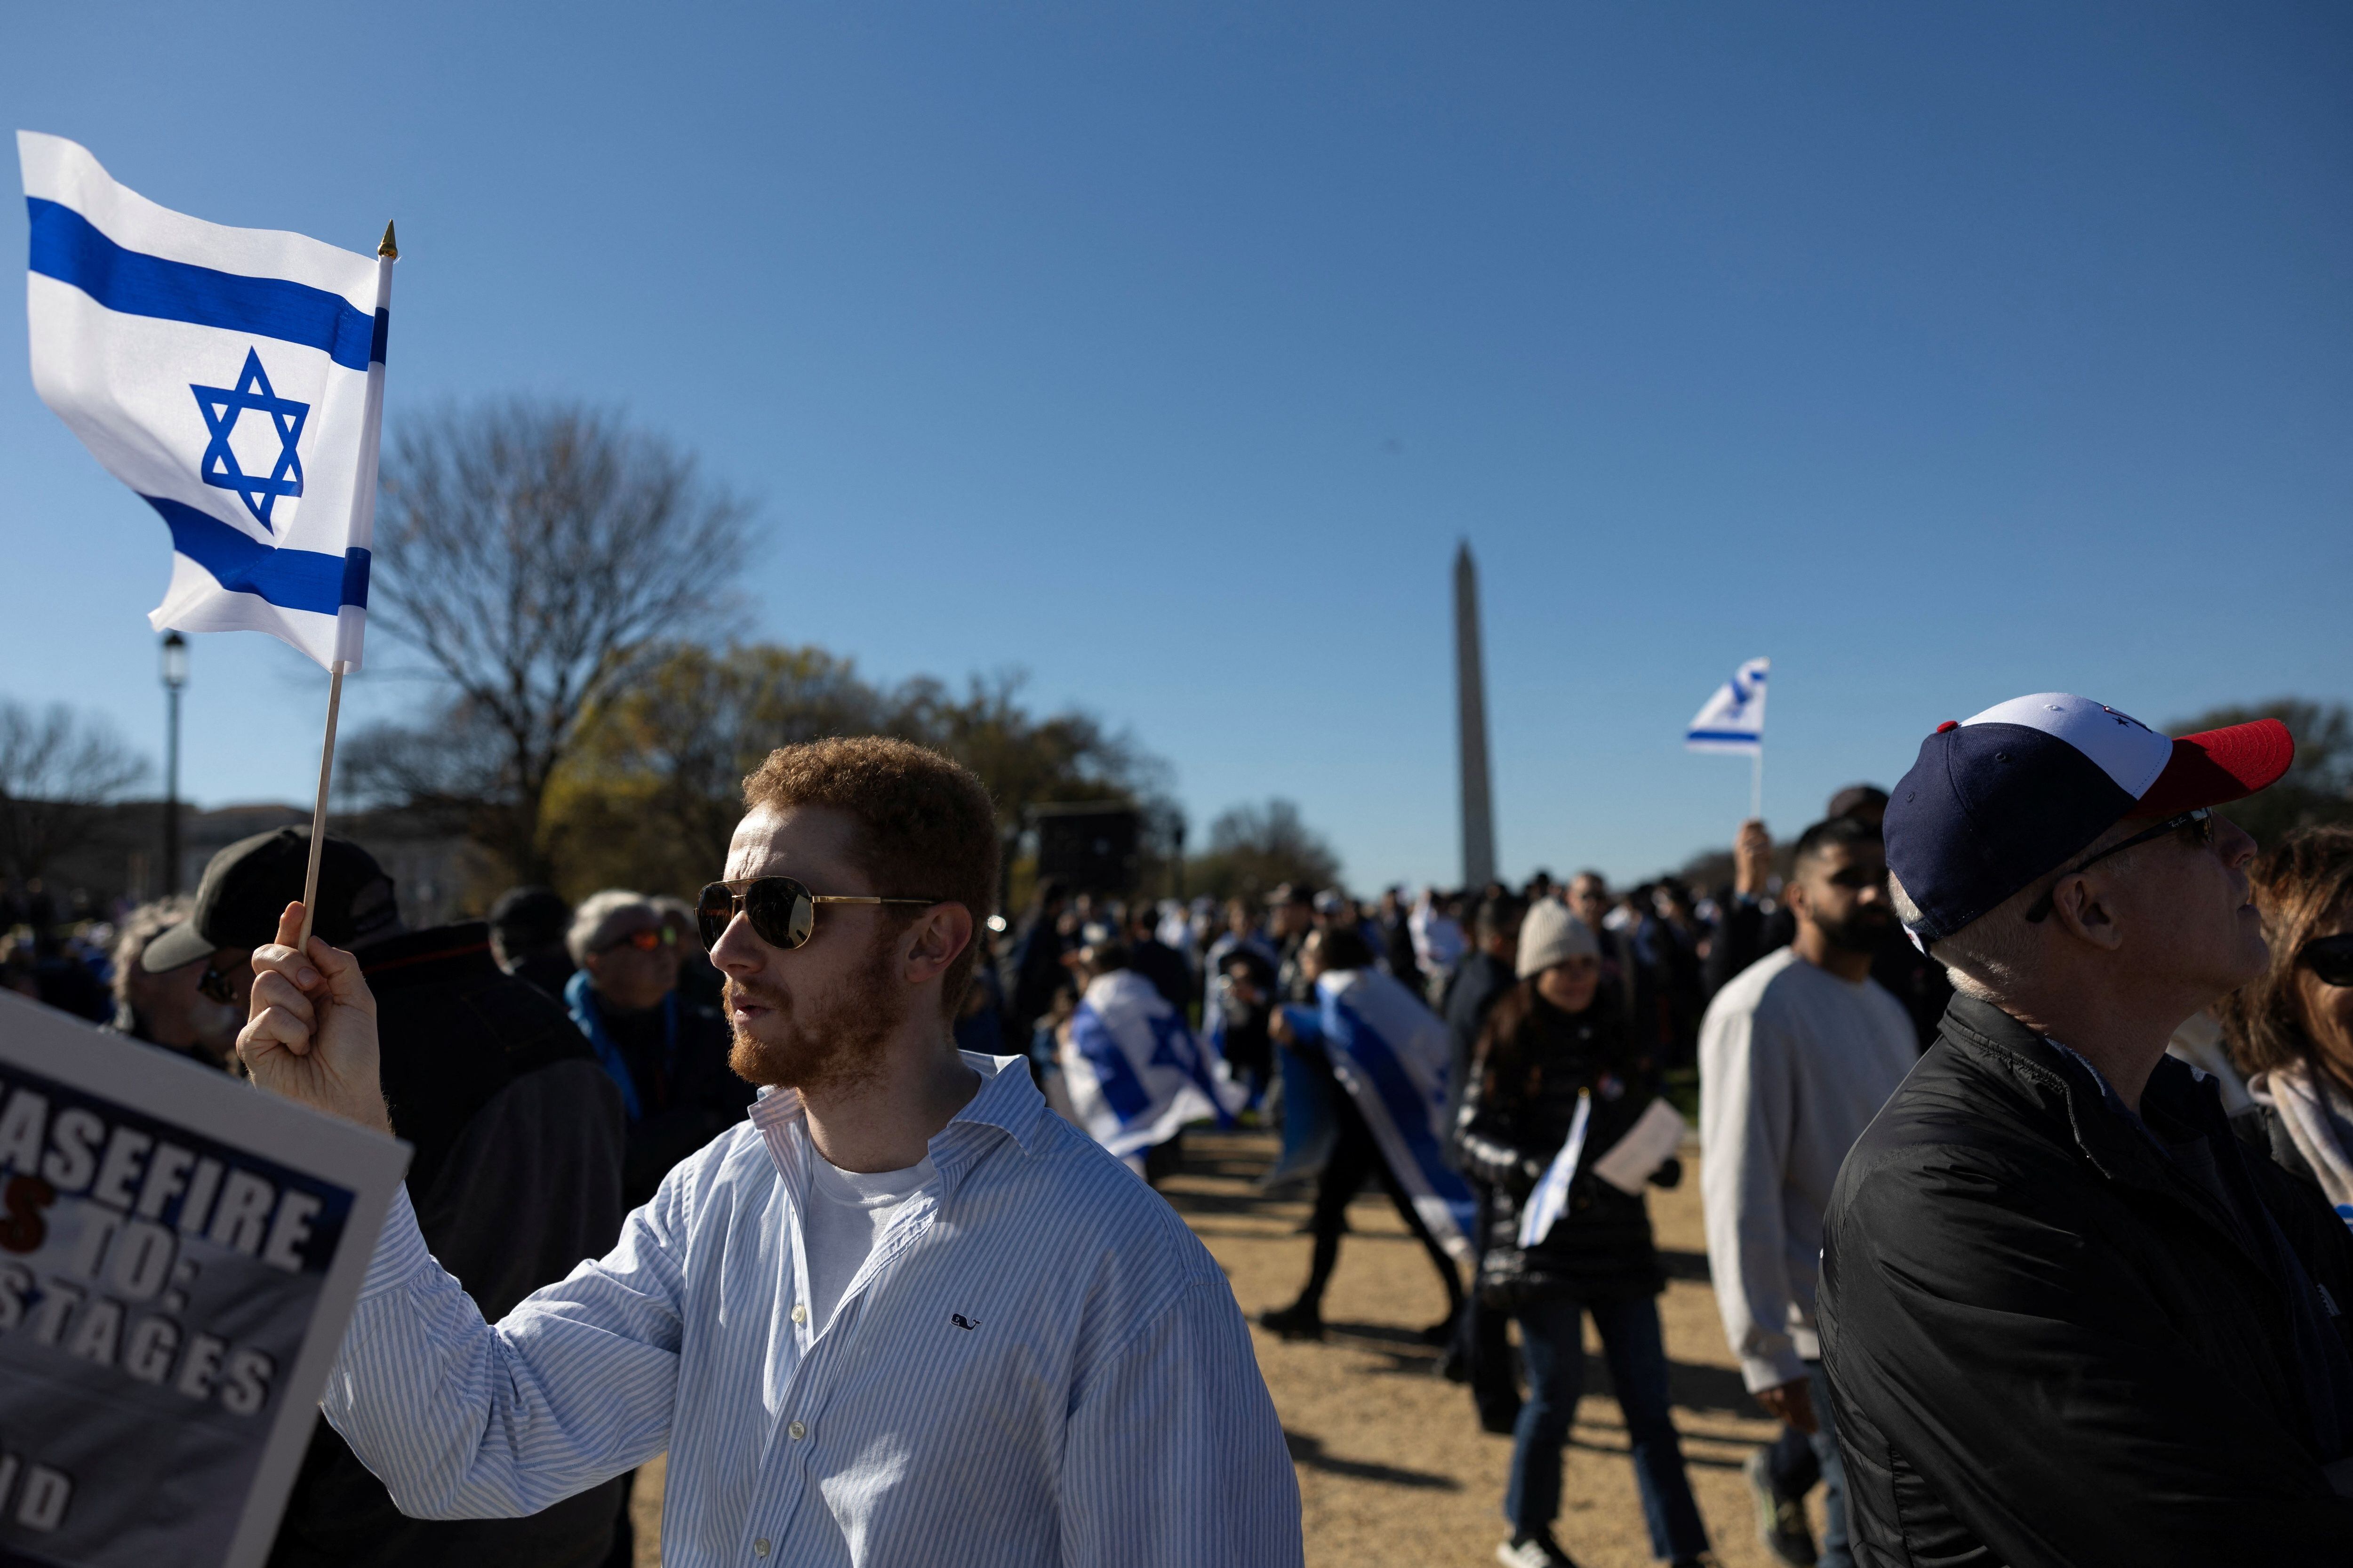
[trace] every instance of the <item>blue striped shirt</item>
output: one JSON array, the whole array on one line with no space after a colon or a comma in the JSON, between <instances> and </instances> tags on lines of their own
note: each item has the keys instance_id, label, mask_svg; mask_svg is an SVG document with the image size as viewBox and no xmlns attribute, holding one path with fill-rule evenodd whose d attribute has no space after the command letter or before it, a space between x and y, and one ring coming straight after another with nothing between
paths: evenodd
<instances>
[{"instance_id":1,"label":"blue striped shirt","mask_svg":"<svg viewBox=\"0 0 2353 1568\"><path fill-rule=\"evenodd\" d=\"M523 1300L494 1328L429 1256L404 1195L385 1225L327 1392L326 1415L408 1514L432 1519L524 1515L669 1451L661 1552L667 1568L794 1564L1296 1568L1303 1557L1297 1480L1241 1315L1216 1263L1163 1199L1045 1105L1019 1058L965 1057L987 1081L928 1147L938 1178L906 1204L819 1333L810 1320L802 1219L814 1152L797 1092L766 1091L750 1118L671 1173L650 1203L630 1215L617 1249Z\"/></svg>"}]
</instances>

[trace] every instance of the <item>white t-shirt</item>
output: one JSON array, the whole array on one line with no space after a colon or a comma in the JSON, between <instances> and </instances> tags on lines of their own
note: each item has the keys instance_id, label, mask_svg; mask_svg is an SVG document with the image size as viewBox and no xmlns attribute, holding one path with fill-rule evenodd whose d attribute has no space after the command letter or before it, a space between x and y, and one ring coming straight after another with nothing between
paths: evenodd
<instances>
[{"instance_id":1,"label":"white t-shirt","mask_svg":"<svg viewBox=\"0 0 2353 1568\"><path fill-rule=\"evenodd\" d=\"M1903 1005L1873 980L1850 983L1783 948L1750 967L1720 990L1706 1012L1700 1034L1702 1187L1713 1281L1725 1331L1751 1392L1803 1378L1806 1362L1820 1357L1813 1317L1824 1213L1843 1157L1919 1058L1916 1036Z\"/></svg>"},{"instance_id":2,"label":"white t-shirt","mask_svg":"<svg viewBox=\"0 0 2353 1568\"><path fill-rule=\"evenodd\" d=\"M936 1168L927 1154L914 1167L872 1173L843 1171L828 1161L812 1147L813 1175L804 1231L810 1293L810 1333L823 1332L853 1279L899 1215L904 1205L936 1176Z\"/></svg>"}]
</instances>

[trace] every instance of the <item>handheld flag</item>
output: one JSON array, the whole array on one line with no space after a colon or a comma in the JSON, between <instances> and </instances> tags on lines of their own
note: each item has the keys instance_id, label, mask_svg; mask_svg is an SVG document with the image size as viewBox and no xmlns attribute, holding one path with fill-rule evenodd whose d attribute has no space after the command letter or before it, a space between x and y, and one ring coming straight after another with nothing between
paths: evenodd
<instances>
[{"instance_id":1,"label":"handheld flag","mask_svg":"<svg viewBox=\"0 0 2353 1568\"><path fill-rule=\"evenodd\" d=\"M359 668L364 627L393 255L389 230L380 257L365 257L287 232L224 227L167 210L117 184L82 146L58 137L19 131L17 140L30 222L28 300L32 374L37 392L107 469L153 506L168 526L174 549L171 583L150 624L191 632L255 629L278 637L332 670Z\"/></svg>"},{"instance_id":2,"label":"handheld flag","mask_svg":"<svg viewBox=\"0 0 2353 1568\"><path fill-rule=\"evenodd\" d=\"M1746 661L1701 709L1689 726L1686 736L1687 749L1696 752L1754 754L1761 751L1769 658L1760 658Z\"/></svg>"},{"instance_id":3,"label":"handheld flag","mask_svg":"<svg viewBox=\"0 0 2353 1568\"><path fill-rule=\"evenodd\" d=\"M1569 1193L1582 1156L1592 1108L1591 1090L1580 1089L1568 1136L1530 1195L1520 1219L1516 1244L1525 1250L1541 1245L1567 1206Z\"/></svg>"}]
</instances>

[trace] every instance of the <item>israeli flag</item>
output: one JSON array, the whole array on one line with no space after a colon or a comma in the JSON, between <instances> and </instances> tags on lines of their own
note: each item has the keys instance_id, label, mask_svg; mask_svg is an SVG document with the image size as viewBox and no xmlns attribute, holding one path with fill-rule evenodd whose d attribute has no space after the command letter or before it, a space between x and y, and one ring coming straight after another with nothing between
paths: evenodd
<instances>
[{"instance_id":1,"label":"israeli flag","mask_svg":"<svg viewBox=\"0 0 2353 1568\"><path fill-rule=\"evenodd\" d=\"M1573 1183L1584 1152L1592 1108L1592 1091L1584 1089L1580 1092L1567 1140L1531 1194L1522 1214L1516 1241L1523 1250L1541 1245L1566 1209Z\"/></svg>"},{"instance_id":2,"label":"israeli flag","mask_svg":"<svg viewBox=\"0 0 2353 1568\"><path fill-rule=\"evenodd\" d=\"M1060 1053L1066 1088L1083 1130L1116 1156L1132 1157L1167 1141L1187 1123L1210 1119L1226 1125L1241 1105L1244 1092L1219 1070L1223 1064L1195 1037L1183 1018L1142 974L1119 969L1091 981L1071 1024L1070 1038Z\"/></svg>"},{"instance_id":3,"label":"israeli flag","mask_svg":"<svg viewBox=\"0 0 2353 1568\"><path fill-rule=\"evenodd\" d=\"M1450 1166L1443 1154L1450 1130L1443 1124L1451 1041L1445 1024L1404 984L1379 969L1326 972L1316 982L1320 1008L1312 1026L1324 1044L1334 1072L1368 1128L1379 1151L1426 1226L1451 1256L1475 1261L1475 1198L1464 1179Z\"/></svg>"},{"instance_id":4,"label":"israeli flag","mask_svg":"<svg viewBox=\"0 0 2353 1568\"><path fill-rule=\"evenodd\" d=\"M174 554L170 586L150 624L191 632L249 629L271 633L326 667L359 668L364 629L392 260L351 253L291 233L223 227L164 209L116 183L84 147L54 135L17 132L30 223L28 300L32 376L37 392L107 469L153 506L169 528Z\"/></svg>"},{"instance_id":5,"label":"israeli flag","mask_svg":"<svg viewBox=\"0 0 2353 1568\"><path fill-rule=\"evenodd\" d=\"M1761 753L1769 658L1760 658L1743 662L1727 683L1719 688L1691 722L1686 737L1686 747L1693 752L1753 754Z\"/></svg>"}]
</instances>

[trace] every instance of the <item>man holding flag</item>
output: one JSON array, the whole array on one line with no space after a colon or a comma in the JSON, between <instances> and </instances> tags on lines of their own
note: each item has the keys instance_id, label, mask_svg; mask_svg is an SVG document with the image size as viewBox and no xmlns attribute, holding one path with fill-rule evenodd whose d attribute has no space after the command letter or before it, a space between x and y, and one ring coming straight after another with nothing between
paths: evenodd
<instances>
[{"instance_id":1,"label":"man holding flag","mask_svg":"<svg viewBox=\"0 0 2353 1568\"><path fill-rule=\"evenodd\" d=\"M413 1516L468 1519L527 1514L668 1452L664 1560L820 1568L1296 1568L1303 1559L1297 1479L1232 1291L1206 1249L1163 1201L1044 1103L1021 1058L958 1053L950 1023L979 956L973 940L995 898L1000 849L994 807L977 779L948 759L904 742L867 736L780 748L751 779L723 879L704 888L696 913L713 963L724 973L735 1070L764 1088L749 1119L672 1171L611 1252L531 1295L493 1326L429 1253L406 1196L394 1202L324 1401L328 1417ZM289 906L275 943L257 951L253 1013L238 1046L257 1084L364 1125L384 1126L375 1000L352 955L300 937L301 909Z\"/></svg>"}]
</instances>

